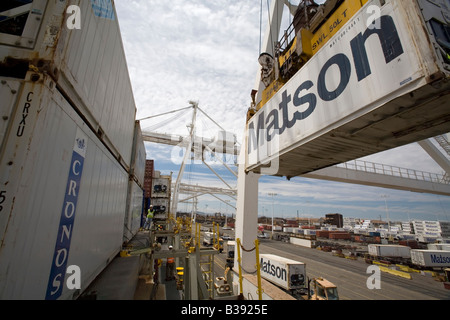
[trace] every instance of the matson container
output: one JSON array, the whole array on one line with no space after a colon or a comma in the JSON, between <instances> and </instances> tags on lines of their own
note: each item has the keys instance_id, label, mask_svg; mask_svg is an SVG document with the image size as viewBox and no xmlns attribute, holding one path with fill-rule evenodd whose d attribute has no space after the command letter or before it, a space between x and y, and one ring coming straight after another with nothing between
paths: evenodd
<instances>
[{"instance_id":1,"label":"matson container","mask_svg":"<svg viewBox=\"0 0 450 320\"><path fill-rule=\"evenodd\" d=\"M0 22L1 26L12 21L24 22L1 30L15 30L0 34L0 76L24 79L29 69L50 75L54 80L59 88L81 116L124 167L128 170L131 165L132 147L136 109L117 17L112 0L35 0L31 1L8 1L5 5L10 10L2 13L10 16L21 15L24 19L6 19Z\"/></svg>"},{"instance_id":2,"label":"matson container","mask_svg":"<svg viewBox=\"0 0 450 320\"><path fill-rule=\"evenodd\" d=\"M380 257L391 257L406 258L410 258L411 256L411 252L410 254L411 249L410 247L399 245L387 245L373 244L369 244L368 247L368 253L373 256Z\"/></svg>"},{"instance_id":3,"label":"matson container","mask_svg":"<svg viewBox=\"0 0 450 320\"><path fill-rule=\"evenodd\" d=\"M274 255L268 254L260 254L260 265L261 277L273 283L286 290L298 289L307 288L306 267L305 263L300 262Z\"/></svg>"},{"instance_id":4,"label":"matson container","mask_svg":"<svg viewBox=\"0 0 450 320\"><path fill-rule=\"evenodd\" d=\"M0 84L1 92L8 92L8 88L13 88L6 99L12 101L11 114L0 154L0 299L75 299L119 252L122 245L129 179L129 174L91 130L57 89L53 80L41 74L38 81L31 81L32 73L27 73L26 82L2 77ZM79 288L68 286L66 270L69 266L75 266L81 275Z\"/></svg>"},{"instance_id":5,"label":"matson container","mask_svg":"<svg viewBox=\"0 0 450 320\"><path fill-rule=\"evenodd\" d=\"M417 250L413 249L415 250L411 250L411 260L413 264L424 267L450 267L450 251L436 250Z\"/></svg>"}]
</instances>

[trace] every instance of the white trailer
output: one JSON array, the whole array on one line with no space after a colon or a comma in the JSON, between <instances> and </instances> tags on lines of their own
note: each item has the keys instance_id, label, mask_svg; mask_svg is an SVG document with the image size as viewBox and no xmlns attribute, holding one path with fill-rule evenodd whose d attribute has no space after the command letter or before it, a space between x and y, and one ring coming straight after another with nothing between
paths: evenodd
<instances>
[{"instance_id":1,"label":"white trailer","mask_svg":"<svg viewBox=\"0 0 450 320\"><path fill-rule=\"evenodd\" d=\"M441 1L423 1L372 0L364 1L365 5L352 16L348 14L345 23L341 22L340 30L323 45L251 118L247 124L246 171L290 177L294 177L316 170L445 133L450 130L449 111L450 65L447 30L450 13L450 8ZM352 7L358 2L346 0L342 5ZM324 24L333 27L335 20ZM324 35L320 31L315 37ZM373 14L375 8L378 14Z\"/></svg>"},{"instance_id":2,"label":"white trailer","mask_svg":"<svg viewBox=\"0 0 450 320\"><path fill-rule=\"evenodd\" d=\"M305 263L270 254L260 254L260 265L261 277L273 283L286 290L306 289L307 287L306 267Z\"/></svg>"},{"instance_id":3,"label":"white trailer","mask_svg":"<svg viewBox=\"0 0 450 320\"><path fill-rule=\"evenodd\" d=\"M398 245L387 245L373 244L369 244L368 247L368 253L373 256L381 258L385 257L394 258L400 258L407 259L411 257L410 250L411 252L411 248L406 246Z\"/></svg>"},{"instance_id":4,"label":"white trailer","mask_svg":"<svg viewBox=\"0 0 450 320\"><path fill-rule=\"evenodd\" d=\"M413 264L423 267L450 267L450 251L436 250L420 250L413 249L411 252L411 260Z\"/></svg>"}]
</instances>

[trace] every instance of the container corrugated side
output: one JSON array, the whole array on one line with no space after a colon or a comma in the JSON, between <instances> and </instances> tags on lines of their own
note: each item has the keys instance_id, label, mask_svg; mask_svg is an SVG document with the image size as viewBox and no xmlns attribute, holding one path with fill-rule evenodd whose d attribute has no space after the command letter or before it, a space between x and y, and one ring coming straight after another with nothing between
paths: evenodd
<instances>
[{"instance_id":1,"label":"container corrugated side","mask_svg":"<svg viewBox=\"0 0 450 320\"><path fill-rule=\"evenodd\" d=\"M368 247L368 251L370 255L381 257L391 257L410 258L411 254L410 255L411 248L406 246L398 245L385 245L373 244L369 244Z\"/></svg>"},{"instance_id":2,"label":"container corrugated side","mask_svg":"<svg viewBox=\"0 0 450 320\"><path fill-rule=\"evenodd\" d=\"M141 226L141 220L143 208L144 194L143 190L134 180L130 180L129 183L127 201L126 213L124 223L124 243L128 243L138 232Z\"/></svg>"},{"instance_id":3,"label":"container corrugated side","mask_svg":"<svg viewBox=\"0 0 450 320\"><path fill-rule=\"evenodd\" d=\"M438 135L450 130L448 107L450 70L444 68L438 55L438 49L433 46L416 1L383 1L383 7L378 0L372 0L344 25L339 32L335 35L248 121L246 131L246 170L282 176L292 177ZM371 6L380 7L378 19L379 27L373 28L367 24L368 19L375 17L370 12Z\"/></svg>"},{"instance_id":4,"label":"container corrugated side","mask_svg":"<svg viewBox=\"0 0 450 320\"><path fill-rule=\"evenodd\" d=\"M53 77L60 89L76 108L82 117L128 171L131 164L131 153L136 109L123 46L113 1L57 1L35 0L30 4L25 6L30 12L27 25L33 20L40 20L33 26L38 30L31 35L25 36L26 31L13 41L24 45L11 45L8 35L0 34L0 76L24 79L28 69L36 70L41 73L46 73ZM81 22L80 29L69 29L67 22L73 20L73 11L67 11L69 5L78 6ZM94 9L94 5L101 7L112 14L106 14ZM33 42L31 46L25 43Z\"/></svg>"},{"instance_id":5,"label":"container corrugated side","mask_svg":"<svg viewBox=\"0 0 450 320\"><path fill-rule=\"evenodd\" d=\"M108 264L121 249L128 183L128 174L57 90L50 79L46 78L37 83L26 81L20 84L15 116L9 128L10 137L0 157L0 187L5 199L2 205L0 220L0 237L1 241L0 260L0 299L70 299L77 296ZM72 290L67 287L63 274L59 278L56 272L62 261L79 267L81 271L81 290ZM23 133L20 137L14 134L23 119L22 106L28 99L30 104ZM84 159L75 160L75 147L85 147ZM57 246L62 239L71 234L70 238L63 248ZM8 86L17 85L17 80L3 79ZM73 224L65 225L63 217L74 218ZM72 203L70 196L77 198Z\"/></svg>"},{"instance_id":6,"label":"container corrugated side","mask_svg":"<svg viewBox=\"0 0 450 320\"><path fill-rule=\"evenodd\" d=\"M136 108L119 25L113 1L95 1L112 15L106 16L99 15L93 8L92 1L76 1L80 9L83 19L83 23L80 30L63 28L61 37L64 41L57 47L58 58L56 59L59 66L58 84L63 88L72 99L82 101L76 105L94 127L94 129L104 134L103 138L114 148L123 159L126 165L131 166L131 149L130 141L134 134L134 124L136 113Z\"/></svg>"},{"instance_id":7,"label":"container corrugated side","mask_svg":"<svg viewBox=\"0 0 450 320\"><path fill-rule=\"evenodd\" d=\"M411 260L413 264L424 267L450 267L450 251L436 250L426 250L412 249L411 252Z\"/></svg>"},{"instance_id":8,"label":"container corrugated side","mask_svg":"<svg viewBox=\"0 0 450 320\"><path fill-rule=\"evenodd\" d=\"M134 140L133 144L132 163L130 171L130 174L135 181L144 189L146 170L146 150L141 129L140 122L136 120Z\"/></svg>"}]
</instances>

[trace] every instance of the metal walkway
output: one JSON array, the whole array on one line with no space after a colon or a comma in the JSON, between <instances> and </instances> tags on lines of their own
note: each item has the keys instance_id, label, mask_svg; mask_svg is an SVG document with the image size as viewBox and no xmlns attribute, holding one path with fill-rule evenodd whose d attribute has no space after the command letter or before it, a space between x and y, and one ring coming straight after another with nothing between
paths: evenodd
<instances>
[{"instance_id":1,"label":"metal walkway","mask_svg":"<svg viewBox=\"0 0 450 320\"><path fill-rule=\"evenodd\" d=\"M303 175L302 177L342 182L401 190L450 196L450 178L445 174L437 174L382 164L358 160L355 160L334 166Z\"/></svg>"}]
</instances>

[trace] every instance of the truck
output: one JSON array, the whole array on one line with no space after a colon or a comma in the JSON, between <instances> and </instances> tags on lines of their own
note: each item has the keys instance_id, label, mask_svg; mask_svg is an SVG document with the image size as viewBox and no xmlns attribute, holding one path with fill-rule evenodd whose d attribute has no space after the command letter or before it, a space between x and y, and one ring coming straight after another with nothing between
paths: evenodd
<instances>
[{"instance_id":1,"label":"truck","mask_svg":"<svg viewBox=\"0 0 450 320\"><path fill-rule=\"evenodd\" d=\"M320 5L306 0L300 2L292 25L286 31L273 50L268 45L260 57L261 75L256 87L251 91L251 104L247 114L246 137L246 172L263 173L290 178L449 132L450 122L448 103L450 96L450 41L449 36L450 8L445 1L414 0L410 1L386 0L329 0ZM309 13L302 16L302 10Z\"/></svg>"},{"instance_id":2,"label":"truck","mask_svg":"<svg viewBox=\"0 0 450 320\"><path fill-rule=\"evenodd\" d=\"M387 245L373 244L369 244L368 247L368 252L371 256L379 258L400 258L407 259L411 257L411 252L410 254L411 249L410 247L399 245Z\"/></svg>"},{"instance_id":3,"label":"truck","mask_svg":"<svg viewBox=\"0 0 450 320\"><path fill-rule=\"evenodd\" d=\"M214 246L221 254L223 250L223 239L213 232L206 232L204 233L203 242L204 244L210 246Z\"/></svg>"},{"instance_id":4,"label":"truck","mask_svg":"<svg viewBox=\"0 0 450 320\"><path fill-rule=\"evenodd\" d=\"M313 293L309 298L308 300L339 300L338 289L337 291L337 286L328 280L320 277L319 278L315 278L311 280ZM311 284L310 287L311 289Z\"/></svg>"},{"instance_id":5,"label":"truck","mask_svg":"<svg viewBox=\"0 0 450 320\"><path fill-rule=\"evenodd\" d=\"M306 264L304 263L271 254L260 254L260 269L261 277L271 282L285 290L288 291L306 290L308 286L306 271Z\"/></svg>"},{"instance_id":6,"label":"truck","mask_svg":"<svg viewBox=\"0 0 450 320\"><path fill-rule=\"evenodd\" d=\"M426 250L413 249L411 252L411 262L415 265L421 267L429 267L433 268L436 267L441 268L450 267L450 251L436 250Z\"/></svg>"}]
</instances>

